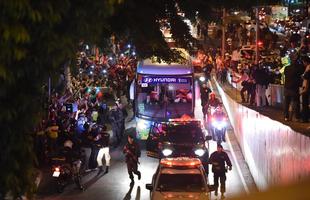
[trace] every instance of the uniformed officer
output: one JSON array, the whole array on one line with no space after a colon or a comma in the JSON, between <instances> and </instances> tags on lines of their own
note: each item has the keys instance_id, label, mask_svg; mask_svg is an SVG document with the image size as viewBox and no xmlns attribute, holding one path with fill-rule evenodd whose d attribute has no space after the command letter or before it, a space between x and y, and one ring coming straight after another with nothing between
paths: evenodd
<instances>
[{"instance_id":1,"label":"uniformed officer","mask_svg":"<svg viewBox=\"0 0 310 200\"><path fill-rule=\"evenodd\" d=\"M215 194L217 197L218 193L218 189L219 185L218 181L220 178L221 188L220 186L221 191L221 195L223 199L224 198L224 194L226 189L225 184L226 178L226 174L227 170L225 166L225 162L228 167L229 171L230 170L232 169L232 165L230 160L226 152L223 151L223 149L222 145L218 144L217 147L217 151L213 152L210 157L209 162L209 164L212 164L212 171L214 174L214 178Z\"/></svg>"},{"instance_id":2,"label":"uniformed officer","mask_svg":"<svg viewBox=\"0 0 310 200\"><path fill-rule=\"evenodd\" d=\"M141 178L141 174L139 170L138 172L138 166L139 160L138 160L141 155L139 144L135 142L133 137L132 135L128 135L128 143L124 146L123 153L125 154L126 158L127 167L129 176L131 180L131 183L134 183L134 178L133 173L137 175L139 181Z\"/></svg>"},{"instance_id":3,"label":"uniformed officer","mask_svg":"<svg viewBox=\"0 0 310 200\"><path fill-rule=\"evenodd\" d=\"M112 108L109 114L109 118L110 122L111 122L113 135L115 142L114 146L116 147L117 146L121 143L122 137L122 129L121 125L122 119L122 111L119 109L117 104L115 104Z\"/></svg>"}]
</instances>

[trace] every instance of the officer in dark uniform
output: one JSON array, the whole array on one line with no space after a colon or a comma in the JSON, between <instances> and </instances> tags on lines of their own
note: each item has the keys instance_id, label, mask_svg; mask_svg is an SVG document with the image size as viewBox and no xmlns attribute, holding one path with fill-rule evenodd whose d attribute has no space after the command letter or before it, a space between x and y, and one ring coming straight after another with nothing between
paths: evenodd
<instances>
[{"instance_id":1,"label":"officer in dark uniform","mask_svg":"<svg viewBox=\"0 0 310 200\"><path fill-rule=\"evenodd\" d=\"M121 143L122 137L122 129L121 125L122 119L122 111L119 109L117 104L115 104L112 108L109 114L109 119L111 123L112 127L113 136L115 139L116 140L114 146L116 147Z\"/></svg>"},{"instance_id":2,"label":"officer in dark uniform","mask_svg":"<svg viewBox=\"0 0 310 200\"><path fill-rule=\"evenodd\" d=\"M139 144L135 142L133 137L132 135L128 135L128 143L124 146L123 153L125 154L126 158L127 167L129 176L131 180L131 183L134 183L134 178L133 173L137 175L139 181L141 178L141 174L139 170L138 172L138 165L139 161L138 159L141 155Z\"/></svg>"},{"instance_id":3,"label":"officer in dark uniform","mask_svg":"<svg viewBox=\"0 0 310 200\"><path fill-rule=\"evenodd\" d=\"M207 85L208 84L203 84L201 90L201 105L203 109L204 116L204 118L206 114L207 114L204 109L204 107L207 103L208 105L209 95L212 91L211 90Z\"/></svg>"},{"instance_id":4,"label":"officer in dark uniform","mask_svg":"<svg viewBox=\"0 0 310 200\"><path fill-rule=\"evenodd\" d=\"M120 120L119 121L120 132L121 137L122 139L125 132L125 120L128 115L128 113L125 106L120 102L120 100L118 100L117 102L116 100L117 109Z\"/></svg>"},{"instance_id":5,"label":"officer in dark uniform","mask_svg":"<svg viewBox=\"0 0 310 200\"><path fill-rule=\"evenodd\" d=\"M217 151L213 152L210 157L209 162L209 164L212 164L212 171L214 174L214 178L215 194L217 197L218 193L218 188L219 184L218 181L220 178L221 188L220 187L221 191L222 198L224 198L224 195L226 187L225 188L226 174L227 170L225 166L225 162L228 167L229 171L230 170L232 169L232 165L230 160L226 152L223 151L223 149L222 145L218 144L217 147Z\"/></svg>"}]
</instances>

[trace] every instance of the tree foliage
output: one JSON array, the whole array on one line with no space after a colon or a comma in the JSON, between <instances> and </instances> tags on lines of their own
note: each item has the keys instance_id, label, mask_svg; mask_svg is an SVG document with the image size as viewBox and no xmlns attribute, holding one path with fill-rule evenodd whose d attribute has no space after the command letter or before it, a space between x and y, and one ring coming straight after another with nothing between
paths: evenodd
<instances>
[{"instance_id":1,"label":"tree foliage","mask_svg":"<svg viewBox=\"0 0 310 200\"><path fill-rule=\"evenodd\" d=\"M33 180L34 182L33 166L35 159L33 154L31 137L34 126L40 116L41 108L39 100L42 85L49 75L56 73L63 63L70 58L74 58L78 42L82 38L95 43L100 41L106 26L106 19L112 12L116 0L94 0L90 1L78 0L47 0L43 1L35 0L30 1L22 0L5 0L0 2L0 80L0 127L1 131L0 138L0 146L1 150L0 163L1 168L0 175L0 193L4 194L10 190L14 196L25 194L32 194L34 189Z\"/></svg>"}]
</instances>

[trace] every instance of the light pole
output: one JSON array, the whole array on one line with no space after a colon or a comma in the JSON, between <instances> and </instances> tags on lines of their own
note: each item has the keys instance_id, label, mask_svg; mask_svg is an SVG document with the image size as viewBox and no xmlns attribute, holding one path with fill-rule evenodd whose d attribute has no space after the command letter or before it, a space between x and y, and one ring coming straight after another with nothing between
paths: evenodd
<instances>
[{"instance_id":1,"label":"light pole","mask_svg":"<svg viewBox=\"0 0 310 200\"><path fill-rule=\"evenodd\" d=\"M225 39L226 41L225 34L225 25L226 11L224 7L223 9L223 13L222 28L222 53L221 51L222 57L223 62L225 58Z\"/></svg>"},{"instance_id":2,"label":"light pole","mask_svg":"<svg viewBox=\"0 0 310 200\"><path fill-rule=\"evenodd\" d=\"M256 40L255 49L256 53L255 62L257 65L259 62L259 47L258 43L259 37L259 8L257 4L256 9Z\"/></svg>"}]
</instances>

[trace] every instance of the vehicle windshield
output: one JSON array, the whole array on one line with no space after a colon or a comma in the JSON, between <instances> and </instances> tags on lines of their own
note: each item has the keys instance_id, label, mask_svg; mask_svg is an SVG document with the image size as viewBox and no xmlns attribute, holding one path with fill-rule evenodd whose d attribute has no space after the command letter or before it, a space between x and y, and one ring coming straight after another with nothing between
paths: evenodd
<instances>
[{"instance_id":1,"label":"vehicle windshield","mask_svg":"<svg viewBox=\"0 0 310 200\"><path fill-rule=\"evenodd\" d=\"M167 134L169 142L181 144L188 143L197 143L203 140L203 134L201 128L196 125L183 124L179 124L173 125L169 125L167 131L168 134Z\"/></svg>"},{"instance_id":2,"label":"vehicle windshield","mask_svg":"<svg viewBox=\"0 0 310 200\"><path fill-rule=\"evenodd\" d=\"M159 179L156 190L163 192L201 192L205 191L204 183L203 178L201 174L161 174L159 178Z\"/></svg>"},{"instance_id":3,"label":"vehicle windshield","mask_svg":"<svg viewBox=\"0 0 310 200\"><path fill-rule=\"evenodd\" d=\"M156 118L178 118L185 114L191 114L193 111L193 98L192 89L193 85L191 76L165 76L143 75L138 75L137 87L136 88L137 110L137 114L149 117Z\"/></svg>"}]
</instances>

